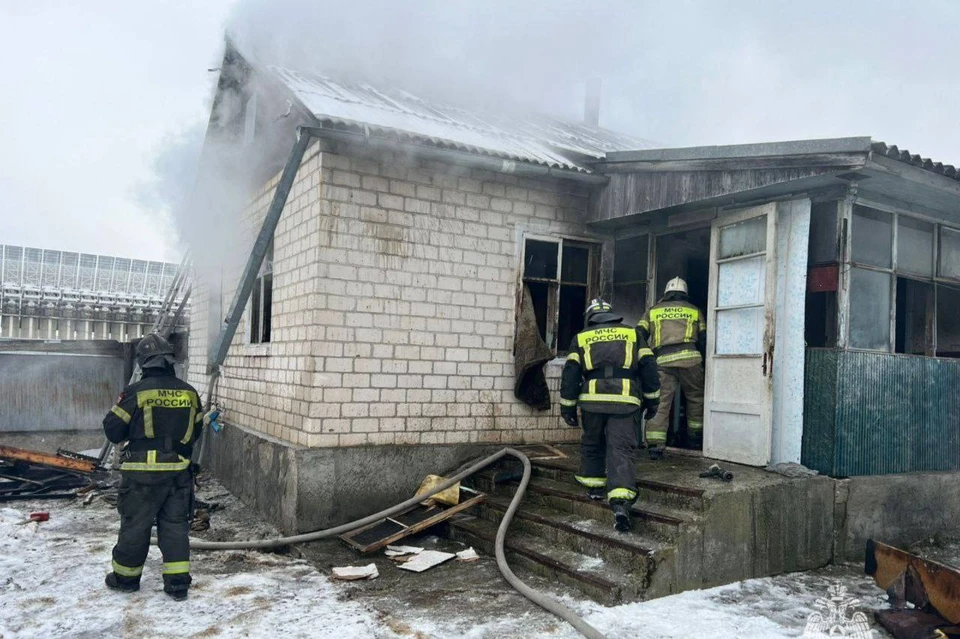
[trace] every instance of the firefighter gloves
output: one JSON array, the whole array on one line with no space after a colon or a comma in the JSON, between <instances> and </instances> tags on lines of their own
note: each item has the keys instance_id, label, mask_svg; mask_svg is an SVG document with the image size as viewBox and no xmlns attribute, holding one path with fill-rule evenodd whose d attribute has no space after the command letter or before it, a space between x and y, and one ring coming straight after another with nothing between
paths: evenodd
<instances>
[{"instance_id":1,"label":"firefighter gloves","mask_svg":"<svg viewBox=\"0 0 960 639\"><path fill-rule=\"evenodd\" d=\"M576 407L562 406L560 410L561 417L568 426L575 428L579 427L579 421Z\"/></svg>"}]
</instances>

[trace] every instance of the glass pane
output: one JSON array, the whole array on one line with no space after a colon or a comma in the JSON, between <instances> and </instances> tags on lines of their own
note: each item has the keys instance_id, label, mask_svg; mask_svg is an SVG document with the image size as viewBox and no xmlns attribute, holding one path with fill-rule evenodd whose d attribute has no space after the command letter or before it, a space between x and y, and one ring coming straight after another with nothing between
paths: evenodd
<instances>
[{"instance_id":1,"label":"glass pane","mask_svg":"<svg viewBox=\"0 0 960 639\"><path fill-rule=\"evenodd\" d=\"M586 284L588 279L589 265L589 256L590 252L588 248L584 247L564 245L561 273L561 280L565 282Z\"/></svg>"},{"instance_id":2,"label":"glass pane","mask_svg":"<svg viewBox=\"0 0 960 639\"><path fill-rule=\"evenodd\" d=\"M960 290L937 285L937 349L936 356L944 357L960 358L960 307Z\"/></svg>"},{"instance_id":3,"label":"glass pane","mask_svg":"<svg viewBox=\"0 0 960 639\"><path fill-rule=\"evenodd\" d=\"M719 257L721 259L762 252L766 249L767 219L765 215L720 228Z\"/></svg>"},{"instance_id":4,"label":"glass pane","mask_svg":"<svg viewBox=\"0 0 960 639\"><path fill-rule=\"evenodd\" d=\"M809 265L836 263L837 259L837 202L826 202L814 204L811 211L809 246Z\"/></svg>"},{"instance_id":5,"label":"glass pane","mask_svg":"<svg viewBox=\"0 0 960 639\"><path fill-rule=\"evenodd\" d=\"M762 354L763 315L764 311L762 307L741 309L729 310L718 310L716 314L716 351L717 355Z\"/></svg>"},{"instance_id":6,"label":"glass pane","mask_svg":"<svg viewBox=\"0 0 960 639\"><path fill-rule=\"evenodd\" d=\"M895 352L918 355L933 355L933 324L934 300L932 283L902 278L897 278L895 337Z\"/></svg>"},{"instance_id":7,"label":"glass pane","mask_svg":"<svg viewBox=\"0 0 960 639\"><path fill-rule=\"evenodd\" d=\"M564 285L560 287L560 311L558 321L558 328L557 349L565 352L576 334L584 328L583 314L587 304L587 287Z\"/></svg>"},{"instance_id":8,"label":"glass pane","mask_svg":"<svg viewBox=\"0 0 960 639\"><path fill-rule=\"evenodd\" d=\"M960 279L960 232L941 227L939 262L939 276Z\"/></svg>"},{"instance_id":9,"label":"glass pane","mask_svg":"<svg viewBox=\"0 0 960 639\"><path fill-rule=\"evenodd\" d=\"M648 245L648 235L641 236L615 241L614 282L633 282L647 279Z\"/></svg>"},{"instance_id":10,"label":"glass pane","mask_svg":"<svg viewBox=\"0 0 960 639\"><path fill-rule=\"evenodd\" d=\"M526 240L525 252L524 278L557 279L558 243L530 240Z\"/></svg>"},{"instance_id":11,"label":"glass pane","mask_svg":"<svg viewBox=\"0 0 960 639\"><path fill-rule=\"evenodd\" d=\"M881 267L890 268L892 264L892 218L890 214L860 206L854 206L852 225L852 258L854 262Z\"/></svg>"},{"instance_id":12,"label":"glass pane","mask_svg":"<svg viewBox=\"0 0 960 639\"><path fill-rule=\"evenodd\" d=\"M933 276L933 224L901 216L898 218L897 263L897 270L927 276Z\"/></svg>"},{"instance_id":13,"label":"glass pane","mask_svg":"<svg viewBox=\"0 0 960 639\"><path fill-rule=\"evenodd\" d=\"M759 304L763 304L764 298L765 268L765 256L756 257L719 264L717 303L718 308Z\"/></svg>"},{"instance_id":14,"label":"glass pane","mask_svg":"<svg viewBox=\"0 0 960 639\"><path fill-rule=\"evenodd\" d=\"M632 283L630 284L614 284L613 289L613 297L612 302L615 312L624 317L624 324L631 326L636 326L646 309L646 283Z\"/></svg>"},{"instance_id":15,"label":"glass pane","mask_svg":"<svg viewBox=\"0 0 960 639\"><path fill-rule=\"evenodd\" d=\"M850 288L849 339L851 347L885 351L889 350L890 323L890 274L856 268L851 268Z\"/></svg>"}]
</instances>

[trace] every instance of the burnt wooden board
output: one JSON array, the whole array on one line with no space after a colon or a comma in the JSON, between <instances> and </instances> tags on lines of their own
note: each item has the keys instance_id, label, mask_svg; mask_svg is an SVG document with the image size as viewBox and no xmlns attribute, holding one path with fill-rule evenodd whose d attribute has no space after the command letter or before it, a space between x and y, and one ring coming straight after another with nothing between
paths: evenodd
<instances>
[{"instance_id":1,"label":"burnt wooden board","mask_svg":"<svg viewBox=\"0 0 960 639\"><path fill-rule=\"evenodd\" d=\"M486 500L486 494L461 486L460 501L456 506L432 503L428 505L419 503L389 517L341 535L339 539L362 554L366 554L385 547L405 537L420 532L449 519L454 515L481 503Z\"/></svg>"},{"instance_id":2,"label":"burnt wooden board","mask_svg":"<svg viewBox=\"0 0 960 639\"><path fill-rule=\"evenodd\" d=\"M928 601L938 613L952 624L960 623L960 569L922 558L889 545L869 539L866 550L865 573L873 577L879 587L889 592L896 591L908 601L920 607ZM917 580L921 583L908 583Z\"/></svg>"},{"instance_id":3,"label":"burnt wooden board","mask_svg":"<svg viewBox=\"0 0 960 639\"><path fill-rule=\"evenodd\" d=\"M96 469L96 464L93 462L67 458L41 452L33 451L7 446L0 445L0 459L18 462L23 462L84 473L93 473Z\"/></svg>"}]
</instances>

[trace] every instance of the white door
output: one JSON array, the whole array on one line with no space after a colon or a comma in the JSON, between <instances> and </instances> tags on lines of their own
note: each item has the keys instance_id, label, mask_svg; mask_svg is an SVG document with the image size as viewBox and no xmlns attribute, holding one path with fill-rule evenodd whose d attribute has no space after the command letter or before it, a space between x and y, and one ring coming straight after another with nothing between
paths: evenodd
<instances>
[{"instance_id":1,"label":"white door","mask_svg":"<svg viewBox=\"0 0 960 639\"><path fill-rule=\"evenodd\" d=\"M704 456L755 466L766 465L770 462L772 434L774 319L776 276L776 203L771 203L718 218L712 223L707 354L705 387Z\"/></svg>"}]
</instances>

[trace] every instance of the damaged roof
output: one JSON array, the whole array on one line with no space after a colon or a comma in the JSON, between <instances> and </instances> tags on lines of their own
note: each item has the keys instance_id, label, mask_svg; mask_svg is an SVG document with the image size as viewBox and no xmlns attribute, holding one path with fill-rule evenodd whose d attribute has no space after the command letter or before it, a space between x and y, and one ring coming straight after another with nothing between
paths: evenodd
<instances>
[{"instance_id":1,"label":"damaged roof","mask_svg":"<svg viewBox=\"0 0 960 639\"><path fill-rule=\"evenodd\" d=\"M591 162L604 158L607 152L654 148L654 144L646 140L541 115L506 116L472 112L458 107L425 100L401 89L373 86L367 83L340 81L315 73L307 73L271 66L268 68L320 122L390 134L415 142L559 168L589 171Z\"/></svg>"}]
</instances>

